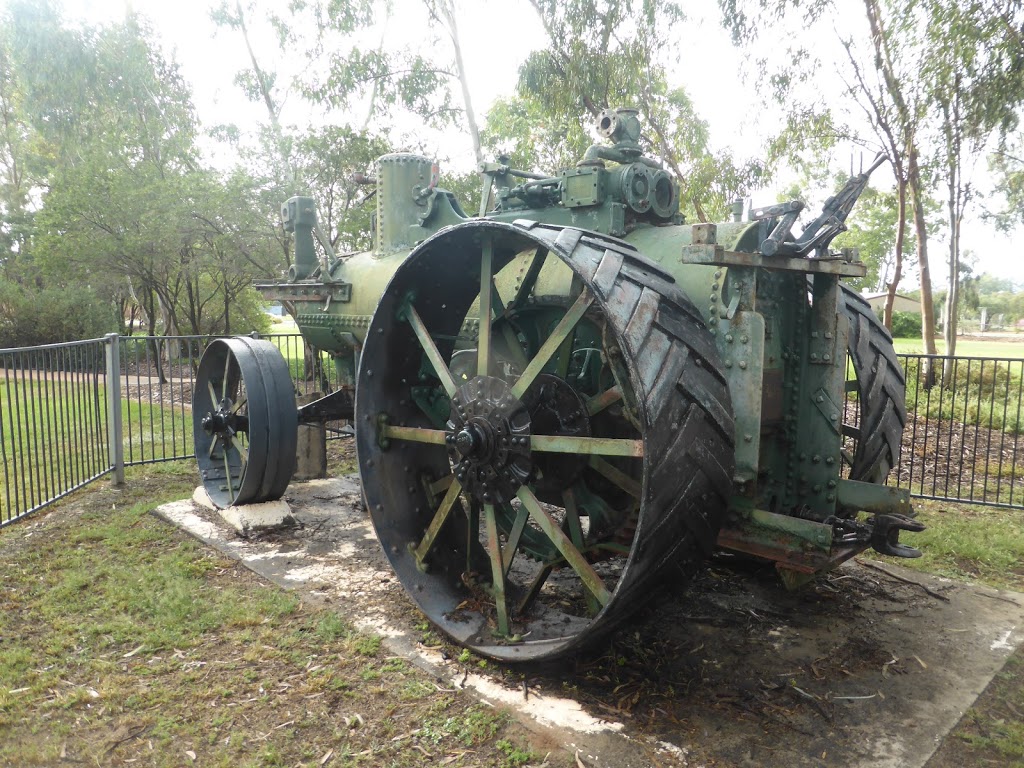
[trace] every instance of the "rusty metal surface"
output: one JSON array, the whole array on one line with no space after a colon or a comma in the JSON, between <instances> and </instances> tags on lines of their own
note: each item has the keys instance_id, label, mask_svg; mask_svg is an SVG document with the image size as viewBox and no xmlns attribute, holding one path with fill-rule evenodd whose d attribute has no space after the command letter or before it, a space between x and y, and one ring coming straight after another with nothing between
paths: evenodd
<instances>
[{"instance_id":1,"label":"rusty metal surface","mask_svg":"<svg viewBox=\"0 0 1024 768\"><path fill-rule=\"evenodd\" d=\"M730 251L721 246L709 244L705 245L694 244L681 247L680 260L685 264L697 264L715 266L731 266L765 268L774 270L815 274L827 274L845 277L863 277L866 273L866 267L860 263L851 263L842 258L812 259L789 257L766 257L762 254Z\"/></svg>"}]
</instances>

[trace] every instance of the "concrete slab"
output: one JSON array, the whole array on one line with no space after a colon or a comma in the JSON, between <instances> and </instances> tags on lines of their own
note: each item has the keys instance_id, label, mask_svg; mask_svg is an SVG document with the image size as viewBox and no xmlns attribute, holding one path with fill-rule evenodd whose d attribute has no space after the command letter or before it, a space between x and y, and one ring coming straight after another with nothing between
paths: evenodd
<instances>
[{"instance_id":1,"label":"concrete slab","mask_svg":"<svg viewBox=\"0 0 1024 768\"><path fill-rule=\"evenodd\" d=\"M852 563L803 591L787 594L770 572L739 563L717 563L686 592L650 608L595 655L528 672L503 670L490 664L483 670L447 658L443 650L424 646L423 619L392 574L362 507L358 479L350 477L291 485L287 498L297 525L283 531L242 539L216 515L189 500L161 506L157 514L278 584L334 604L359 627L382 634L388 647L451 684L463 687L488 702L509 707L529 726L547 733L595 767L730 765L743 766L921 766L1024 639L1024 595L968 586L911 572L890 564Z\"/></svg>"},{"instance_id":2,"label":"concrete slab","mask_svg":"<svg viewBox=\"0 0 1024 768\"><path fill-rule=\"evenodd\" d=\"M244 538L255 534L276 529L294 522L289 505L283 499L255 504L235 505L222 509L216 507L203 486L198 486L193 493L192 502L199 508L218 514L222 520Z\"/></svg>"}]
</instances>

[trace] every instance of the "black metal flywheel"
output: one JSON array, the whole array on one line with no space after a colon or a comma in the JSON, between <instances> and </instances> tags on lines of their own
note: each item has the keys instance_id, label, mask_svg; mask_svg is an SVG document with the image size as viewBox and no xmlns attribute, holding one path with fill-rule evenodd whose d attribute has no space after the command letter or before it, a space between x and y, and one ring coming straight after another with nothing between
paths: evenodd
<instances>
[{"instance_id":1,"label":"black metal flywheel","mask_svg":"<svg viewBox=\"0 0 1024 768\"><path fill-rule=\"evenodd\" d=\"M276 347L268 341L242 337L215 339L209 344L200 362L193 393L194 445L203 485L214 504L219 508L275 500L283 495L294 471L297 439L297 411L293 385L287 363Z\"/></svg>"}]
</instances>

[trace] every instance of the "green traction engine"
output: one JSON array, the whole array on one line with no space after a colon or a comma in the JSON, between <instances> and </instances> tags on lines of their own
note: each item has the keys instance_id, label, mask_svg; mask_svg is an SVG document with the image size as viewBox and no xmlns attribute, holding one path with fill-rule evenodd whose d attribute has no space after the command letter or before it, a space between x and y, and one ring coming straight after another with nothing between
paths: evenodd
<instances>
[{"instance_id":1,"label":"green traction engine","mask_svg":"<svg viewBox=\"0 0 1024 768\"><path fill-rule=\"evenodd\" d=\"M369 252L336 256L319 232L311 198L292 198L283 207L284 224L295 237L295 262L285 282L259 286L266 296L286 303L309 344L332 355L342 386L321 400L297 409L288 366L272 344L243 337L214 341L201 362L194 404L196 449L204 486L219 506L280 498L291 478L298 424L338 418L353 420L363 493L380 542L407 592L428 618L456 642L504 662L547 659L578 649L613 629L660 588L682 586L717 548L773 561L787 584L796 585L870 547L897 556L920 554L898 540L900 530L918 530L906 491L883 485L898 456L905 419L904 378L888 335L866 303L840 280L865 274L854 253L828 250L875 166L852 179L797 236L791 231L803 205L799 201L753 210L726 223L683 225L677 185L658 161L642 156L636 111L610 110L600 115L598 129L607 142L590 148L577 166L547 177L488 162L478 214L470 217L439 183L436 165L415 154L389 154L377 161L374 248Z\"/></svg>"}]
</instances>

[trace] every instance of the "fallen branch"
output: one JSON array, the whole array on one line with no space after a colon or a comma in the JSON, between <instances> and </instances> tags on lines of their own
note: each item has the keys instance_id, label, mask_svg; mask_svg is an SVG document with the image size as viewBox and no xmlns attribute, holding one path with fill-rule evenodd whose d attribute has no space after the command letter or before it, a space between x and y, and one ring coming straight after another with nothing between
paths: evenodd
<instances>
[{"instance_id":1,"label":"fallen branch","mask_svg":"<svg viewBox=\"0 0 1024 768\"><path fill-rule=\"evenodd\" d=\"M931 596L946 602L950 602L950 598L938 592L919 582L899 575L877 564L857 559L856 562L861 565L880 572L895 580L918 587Z\"/></svg>"}]
</instances>

